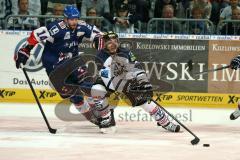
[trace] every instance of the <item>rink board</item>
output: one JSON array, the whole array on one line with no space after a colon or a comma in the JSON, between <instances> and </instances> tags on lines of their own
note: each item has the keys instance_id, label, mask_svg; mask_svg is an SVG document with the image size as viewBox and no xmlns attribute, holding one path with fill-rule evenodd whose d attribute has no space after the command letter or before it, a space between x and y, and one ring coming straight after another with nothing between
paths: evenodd
<instances>
[{"instance_id":1,"label":"rink board","mask_svg":"<svg viewBox=\"0 0 240 160\"><path fill-rule=\"evenodd\" d=\"M240 70L235 71L228 69L203 75L194 76L194 74L208 69L217 68L223 66L228 65L231 59L238 54L240 50L239 44L240 36L220 36L174 35L146 34L121 34L119 35L122 46L131 49L138 59L143 63L152 84L156 86L161 86L161 91L155 97L161 104L166 105L202 106L214 108L230 108L235 107L240 97L239 91L240 85ZM33 103L34 99L22 71L15 68L15 64L13 60L14 54L19 48L25 45L26 39L30 33L26 31L6 31L0 30L0 56L1 60L0 67L0 73L2 78L0 80L0 102ZM30 59L27 63L26 67L32 83L37 92L40 101L44 103L59 103L63 101L58 94L52 89L51 84L41 63L41 55L44 48L44 44L40 44L35 47L31 53ZM85 42L79 45L80 51L88 54L95 55L96 51L92 47L91 43ZM122 106L130 105L123 97L114 97L112 103ZM187 64L189 60L193 60L193 70L189 72Z\"/></svg>"},{"instance_id":2,"label":"rink board","mask_svg":"<svg viewBox=\"0 0 240 160\"><path fill-rule=\"evenodd\" d=\"M203 106L211 108L236 108L236 105L240 97L240 94L228 94L206 93L193 93L173 92L167 93L155 93L153 98L160 103L165 106L170 106L172 105L179 106L194 107L192 106L198 107ZM30 89L22 89L0 88L0 98L1 102L16 103L20 102L23 103L32 103L36 102ZM49 103L56 104L60 103L64 101L56 91L52 90L43 90L36 89L36 93L40 102L45 103ZM109 99L111 104L115 106L129 106L131 105L128 99L124 95L116 94L112 94Z\"/></svg>"}]
</instances>

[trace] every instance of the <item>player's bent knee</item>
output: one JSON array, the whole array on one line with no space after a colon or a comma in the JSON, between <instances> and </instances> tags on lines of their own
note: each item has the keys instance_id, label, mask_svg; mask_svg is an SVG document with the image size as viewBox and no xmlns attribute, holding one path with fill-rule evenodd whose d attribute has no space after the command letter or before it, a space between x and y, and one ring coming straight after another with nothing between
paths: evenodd
<instances>
[{"instance_id":1,"label":"player's bent knee","mask_svg":"<svg viewBox=\"0 0 240 160\"><path fill-rule=\"evenodd\" d=\"M107 91L105 87L106 86L104 86L100 84L96 84L92 86L91 91L91 96L94 98L99 98L97 97L101 98L104 98L107 93Z\"/></svg>"},{"instance_id":2,"label":"player's bent knee","mask_svg":"<svg viewBox=\"0 0 240 160\"><path fill-rule=\"evenodd\" d=\"M107 91L103 85L99 84L96 84L92 86L91 91L92 100L88 102L89 104L94 106L97 114L100 114L101 117L104 116L109 113L109 106L108 99L106 97Z\"/></svg>"}]
</instances>

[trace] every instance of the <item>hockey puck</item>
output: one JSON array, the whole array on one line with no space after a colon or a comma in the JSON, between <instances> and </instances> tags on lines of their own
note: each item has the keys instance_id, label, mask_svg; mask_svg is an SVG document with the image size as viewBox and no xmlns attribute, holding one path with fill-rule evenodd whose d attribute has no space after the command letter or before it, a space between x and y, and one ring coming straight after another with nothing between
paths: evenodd
<instances>
[{"instance_id":1,"label":"hockey puck","mask_svg":"<svg viewBox=\"0 0 240 160\"><path fill-rule=\"evenodd\" d=\"M210 144L203 144L203 147L210 147Z\"/></svg>"}]
</instances>

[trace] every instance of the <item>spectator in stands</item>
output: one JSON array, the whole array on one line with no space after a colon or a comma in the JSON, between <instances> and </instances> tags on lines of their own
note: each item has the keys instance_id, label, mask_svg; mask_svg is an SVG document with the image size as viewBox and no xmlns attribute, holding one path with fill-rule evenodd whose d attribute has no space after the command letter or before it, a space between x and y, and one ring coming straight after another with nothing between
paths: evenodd
<instances>
[{"instance_id":1,"label":"spectator in stands","mask_svg":"<svg viewBox=\"0 0 240 160\"><path fill-rule=\"evenodd\" d=\"M11 0L0 0L0 18L4 18L9 15L12 14L12 4Z\"/></svg>"},{"instance_id":2,"label":"spectator in stands","mask_svg":"<svg viewBox=\"0 0 240 160\"><path fill-rule=\"evenodd\" d=\"M146 32L147 30L147 24L150 18L149 19L149 14L151 6L150 0L115 0L115 8L123 3L128 5L128 9L131 16L129 17L131 22L130 23L134 24L135 28L137 28L143 32ZM140 27L137 22L141 22L141 28Z\"/></svg>"},{"instance_id":3,"label":"spectator in stands","mask_svg":"<svg viewBox=\"0 0 240 160\"><path fill-rule=\"evenodd\" d=\"M112 15L108 14L104 14L104 16L110 23L114 25L113 28L114 32L120 33L134 33L134 22L135 22L133 18L134 18L132 14L130 13L128 8L128 4L124 3L123 3L118 6L116 6L116 13L114 14L114 18Z\"/></svg>"},{"instance_id":4,"label":"spectator in stands","mask_svg":"<svg viewBox=\"0 0 240 160\"><path fill-rule=\"evenodd\" d=\"M59 4L59 3L63 5L63 9L64 8L68 5L73 5L77 7L77 0L48 0L47 3L47 13L50 13L48 12L53 13L54 11L54 7L57 5L55 4Z\"/></svg>"},{"instance_id":5,"label":"spectator in stands","mask_svg":"<svg viewBox=\"0 0 240 160\"><path fill-rule=\"evenodd\" d=\"M179 18L186 18L190 17L190 4L191 0L176 0L176 9L175 16Z\"/></svg>"},{"instance_id":6,"label":"spectator in stands","mask_svg":"<svg viewBox=\"0 0 240 160\"><path fill-rule=\"evenodd\" d=\"M230 6L225 7L220 15L220 21L223 20L230 20L232 16L232 10L236 9L240 10L240 6L239 8L238 3L240 1L236 0L230 0Z\"/></svg>"},{"instance_id":7,"label":"spectator in stands","mask_svg":"<svg viewBox=\"0 0 240 160\"><path fill-rule=\"evenodd\" d=\"M8 21L8 29L21 30L30 30L35 29L39 27L39 23L37 19L38 18L26 17L28 18L16 17L18 18L10 17ZM29 12L29 7L28 9L29 4L28 0L18 0L18 14L16 15L32 15Z\"/></svg>"},{"instance_id":8,"label":"spectator in stands","mask_svg":"<svg viewBox=\"0 0 240 160\"><path fill-rule=\"evenodd\" d=\"M209 34L209 28L208 23L207 23L204 21L190 21L189 24L189 34L194 34L198 35ZM203 19L204 14L204 10L200 8L196 7L192 9L192 18L195 19Z\"/></svg>"},{"instance_id":9,"label":"spectator in stands","mask_svg":"<svg viewBox=\"0 0 240 160\"><path fill-rule=\"evenodd\" d=\"M144 23L147 23L149 21L149 17L150 1L148 0L116 0L115 4L115 8L116 8L122 4L123 3L128 5L128 9L131 14L133 14L136 19L136 21L140 21Z\"/></svg>"},{"instance_id":10,"label":"spectator in stands","mask_svg":"<svg viewBox=\"0 0 240 160\"><path fill-rule=\"evenodd\" d=\"M53 9L53 15L60 16L62 16L63 15L64 7L62 4L58 3L56 4L55 5Z\"/></svg>"},{"instance_id":11,"label":"spectator in stands","mask_svg":"<svg viewBox=\"0 0 240 160\"><path fill-rule=\"evenodd\" d=\"M232 22L228 23L224 26L223 27L221 31L221 34L224 35L240 35L240 23L238 22ZM232 20L240 20L240 10L236 8L232 10Z\"/></svg>"},{"instance_id":12,"label":"spectator in stands","mask_svg":"<svg viewBox=\"0 0 240 160\"><path fill-rule=\"evenodd\" d=\"M63 14L64 9L64 5L60 3L55 3L53 8L52 11L52 12L45 13L48 15L62 16Z\"/></svg>"},{"instance_id":13,"label":"spectator in stands","mask_svg":"<svg viewBox=\"0 0 240 160\"><path fill-rule=\"evenodd\" d=\"M86 17L88 7L89 8L96 8L97 14L97 16L101 16L105 13L110 13L109 3L108 0L82 0L81 12L81 16L84 17Z\"/></svg>"},{"instance_id":14,"label":"spectator in stands","mask_svg":"<svg viewBox=\"0 0 240 160\"><path fill-rule=\"evenodd\" d=\"M185 17L189 17L190 15L189 11L191 2L193 0L177 0L178 3L182 5L183 8L185 13Z\"/></svg>"},{"instance_id":15,"label":"spectator in stands","mask_svg":"<svg viewBox=\"0 0 240 160\"><path fill-rule=\"evenodd\" d=\"M113 30L118 33L134 33L134 24L129 22L129 20L128 20L131 15L131 13L129 13L128 5L127 4L124 4L120 5L117 9L117 17L119 17L117 22L116 22L114 27Z\"/></svg>"},{"instance_id":16,"label":"spectator in stands","mask_svg":"<svg viewBox=\"0 0 240 160\"><path fill-rule=\"evenodd\" d=\"M39 0L27 0L29 1L28 4L28 11L30 15L41 15L41 1ZM14 15L17 15L19 11L18 0L11 0L12 2L12 11Z\"/></svg>"},{"instance_id":17,"label":"spectator in stands","mask_svg":"<svg viewBox=\"0 0 240 160\"><path fill-rule=\"evenodd\" d=\"M45 14L47 15L58 16L63 16L64 7L63 4L60 3L56 3L55 5L54 3L53 12L49 12ZM45 19L46 24L44 22L44 26L45 25L50 23L58 19L60 20L62 18L56 18L52 17L54 18L49 18Z\"/></svg>"},{"instance_id":18,"label":"spectator in stands","mask_svg":"<svg viewBox=\"0 0 240 160\"><path fill-rule=\"evenodd\" d=\"M98 19L88 19L85 21L89 24L97 26L99 28L101 28L101 21ZM87 17L97 17L97 12L96 8L92 7L90 8L88 8L87 11Z\"/></svg>"},{"instance_id":19,"label":"spectator in stands","mask_svg":"<svg viewBox=\"0 0 240 160\"><path fill-rule=\"evenodd\" d=\"M157 22L155 23L155 27L153 27L153 31L155 31L155 33L173 34L180 34L181 32L181 25L178 21L174 21L178 18L174 17L174 9L172 5L167 5L165 6L164 7L162 11L162 18L166 18L171 19L173 20L169 20Z\"/></svg>"},{"instance_id":20,"label":"spectator in stands","mask_svg":"<svg viewBox=\"0 0 240 160\"><path fill-rule=\"evenodd\" d=\"M1 30L4 26L2 25L4 25L4 21L7 16L12 14L12 4L11 0L0 0L0 28Z\"/></svg>"},{"instance_id":21,"label":"spectator in stands","mask_svg":"<svg viewBox=\"0 0 240 160\"><path fill-rule=\"evenodd\" d=\"M110 13L113 15L115 11L115 0L108 0L109 2Z\"/></svg>"},{"instance_id":22,"label":"spectator in stands","mask_svg":"<svg viewBox=\"0 0 240 160\"><path fill-rule=\"evenodd\" d=\"M191 5L190 6L191 11L193 8L202 8L203 10L203 19L210 19L212 7L211 3L207 0L193 0Z\"/></svg>"},{"instance_id":23,"label":"spectator in stands","mask_svg":"<svg viewBox=\"0 0 240 160\"><path fill-rule=\"evenodd\" d=\"M216 25L218 24L220 16L221 11L226 7L229 6L229 0L210 0L211 4L212 4L212 8L210 20Z\"/></svg>"},{"instance_id":24,"label":"spectator in stands","mask_svg":"<svg viewBox=\"0 0 240 160\"><path fill-rule=\"evenodd\" d=\"M40 0L41 4L41 14L43 15L47 14L47 10L48 0Z\"/></svg>"},{"instance_id":25,"label":"spectator in stands","mask_svg":"<svg viewBox=\"0 0 240 160\"><path fill-rule=\"evenodd\" d=\"M129 11L133 16L134 14L136 19L137 17L137 21L141 21L143 23L147 23L149 20L149 13L150 5L149 1L145 0L126 0L128 1L127 5L128 4Z\"/></svg>"},{"instance_id":26,"label":"spectator in stands","mask_svg":"<svg viewBox=\"0 0 240 160\"><path fill-rule=\"evenodd\" d=\"M168 5L172 5L174 10L174 13L176 13L176 6L177 8L176 1L174 0L156 0L154 13L154 17L157 18L163 18L162 15L164 6ZM176 16L175 14L174 16Z\"/></svg>"}]
</instances>

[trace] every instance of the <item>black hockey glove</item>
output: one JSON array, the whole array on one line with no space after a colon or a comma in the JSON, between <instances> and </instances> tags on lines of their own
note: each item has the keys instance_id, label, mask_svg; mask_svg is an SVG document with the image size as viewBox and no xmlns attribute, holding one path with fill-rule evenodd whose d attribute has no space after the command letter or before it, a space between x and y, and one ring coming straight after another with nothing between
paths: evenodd
<instances>
[{"instance_id":1,"label":"black hockey glove","mask_svg":"<svg viewBox=\"0 0 240 160\"><path fill-rule=\"evenodd\" d=\"M21 62L24 66L25 65L30 56L30 52L32 48L31 46L27 46L24 48L22 48L16 53L14 58L16 63L16 67L17 69L21 67L20 66Z\"/></svg>"},{"instance_id":2,"label":"black hockey glove","mask_svg":"<svg viewBox=\"0 0 240 160\"><path fill-rule=\"evenodd\" d=\"M232 70L233 69L238 70L236 69L240 68L240 55L238 55L238 56L232 59L230 65Z\"/></svg>"}]
</instances>

